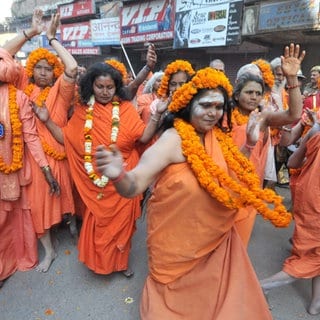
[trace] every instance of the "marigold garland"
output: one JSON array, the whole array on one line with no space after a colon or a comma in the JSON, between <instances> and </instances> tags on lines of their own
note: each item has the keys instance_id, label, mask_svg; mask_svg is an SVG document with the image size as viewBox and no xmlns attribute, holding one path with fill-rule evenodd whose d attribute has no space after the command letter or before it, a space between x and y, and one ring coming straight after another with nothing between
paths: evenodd
<instances>
[{"instance_id":1,"label":"marigold garland","mask_svg":"<svg viewBox=\"0 0 320 320\"><path fill-rule=\"evenodd\" d=\"M182 151L185 156L201 186L213 197L230 209L235 209L251 205L259 211L265 219L270 220L272 224L278 227L286 227L290 223L292 216L286 209L282 203L282 198L269 189L261 189L259 186L259 178L254 172L254 168L233 143L230 137L217 128L215 130L216 137L220 144L225 159L229 168L236 173L240 183L229 176L225 171L215 164L212 158L208 155L200 141L200 137L197 135L193 126L180 119L176 118L174 124L176 129L182 140ZM274 208L273 210L268 207L267 203L273 204Z\"/></svg>"},{"instance_id":2,"label":"marigold garland","mask_svg":"<svg viewBox=\"0 0 320 320\"><path fill-rule=\"evenodd\" d=\"M57 151L46 142L43 140L41 141L44 152L49 156L58 161L63 160L67 157L65 152L61 152L61 153ZM47 88L42 89L39 95L35 101L36 105L40 107L42 107L47 98L51 88L49 87L45 87ZM34 89L35 85L31 83L25 88L24 92L29 98Z\"/></svg>"},{"instance_id":3,"label":"marigold garland","mask_svg":"<svg viewBox=\"0 0 320 320\"><path fill-rule=\"evenodd\" d=\"M13 85L8 85L9 99L9 109L10 121L12 132L12 161L10 165L6 164L0 155L0 171L5 174L9 174L17 171L22 168L23 164L23 151L22 128L22 124L19 117L19 107L17 103L17 98L16 94L17 90Z\"/></svg>"},{"instance_id":4,"label":"marigold garland","mask_svg":"<svg viewBox=\"0 0 320 320\"><path fill-rule=\"evenodd\" d=\"M231 117L232 124L234 124L240 126L248 123L249 117L248 115L245 115L241 113L238 107L237 107L233 109L232 114L232 119Z\"/></svg>"},{"instance_id":5,"label":"marigold garland","mask_svg":"<svg viewBox=\"0 0 320 320\"><path fill-rule=\"evenodd\" d=\"M274 85L275 81L275 78L270 65L266 60L262 59L258 59L252 62L252 63L257 65L261 71L264 83L271 89Z\"/></svg>"},{"instance_id":6,"label":"marigold garland","mask_svg":"<svg viewBox=\"0 0 320 320\"><path fill-rule=\"evenodd\" d=\"M188 82L183 85L178 89L174 92L172 100L167 109L171 112L176 112L185 107L189 104L193 97L199 90L207 88L207 89L211 89L219 87L223 87L227 92L228 96L231 97L233 88L228 79L223 72L214 69L210 67L208 67L198 71L194 77Z\"/></svg>"},{"instance_id":7,"label":"marigold garland","mask_svg":"<svg viewBox=\"0 0 320 320\"><path fill-rule=\"evenodd\" d=\"M48 63L53 69L54 77L57 78L63 73L64 69L64 68L63 64L59 61L58 57L46 49L42 48L39 48L32 51L29 56L26 63L26 72L29 78L33 77L34 69L36 64L41 60L45 59Z\"/></svg>"},{"instance_id":8,"label":"marigold garland","mask_svg":"<svg viewBox=\"0 0 320 320\"><path fill-rule=\"evenodd\" d=\"M190 77L194 75L195 73L194 69L193 69L191 64L188 61L184 60L176 60L167 65L167 66L164 72L164 74L161 80L161 82L157 92L157 95L164 98L168 96L169 81L170 81L171 76L179 71L183 71L187 73Z\"/></svg>"},{"instance_id":9,"label":"marigold garland","mask_svg":"<svg viewBox=\"0 0 320 320\"><path fill-rule=\"evenodd\" d=\"M84 126L84 136L85 140L84 147L84 167L90 179L92 180L93 184L100 188L104 188L107 184L109 182L109 178L104 175L103 174L100 178L94 170L92 162L92 140L91 131L93 127L93 115L95 100L94 96L91 96L87 104L88 106L86 110L86 120ZM120 119L120 103L115 97L112 102L112 117L111 140L111 144L116 143L119 131ZM98 194L98 199L100 199L102 195Z\"/></svg>"},{"instance_id":10,"label":"marigold garland","mask_svg":"<svg viewBox=\"0 0 320 320\"><path fill-rule=\"evenodd\" d=\"M109 59L111 60L105 60L105 63L110 65L114 68L119 71L122 76L122 79L124 82L127 81L128 77L127 71L125 65L122 63L114 59Z\"/></svg>"}]
</instances>

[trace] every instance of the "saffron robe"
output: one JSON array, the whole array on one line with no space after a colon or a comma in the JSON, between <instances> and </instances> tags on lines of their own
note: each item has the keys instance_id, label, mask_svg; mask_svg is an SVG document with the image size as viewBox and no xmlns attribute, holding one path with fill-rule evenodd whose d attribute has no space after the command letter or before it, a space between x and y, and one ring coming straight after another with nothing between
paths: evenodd
<instances>
[{"instance_id":1,"label":"saffron robe","mask_svg":"<svg viewBox=\"0 0 320 320\"><path fill-rule=\"evenodd\" d=\"M237 211L228 209L210 195L200 186L187 162L168 166L161 174L153 189L153 193L148 205L147 242L149 261L149 273L144 286L140 307L141 320L197 320L202 319L227 320L263 320L272 319L271 315L245 248L234 227ZM228 172L220 147L212 132L206 134L205 142L206 150L214 159L217 164Z\"/></svg>"},{"instance_id":2,"label":"saffron robe","mask_svg":"<svg viewBox=\"0 0 320 320\"><path fill-rule=\"evenodd\" d=\"M259 139L251 153L250 158L249 158L253 164L260 179L262 187L264 177L265 167L269 147L271 143L271 140L268 129L267 133L260 132L260 136ZM236 221L236 227L240 236L244 243L247 248L252 232L257 212L255 208L251 206L239 209ZM233 124L232 134L232 138L235 144L240 148L245 144L246 140L246 128L247 124L243 124L238 126Z\"/></svg>"},{"instance_id":3,"label":"saffron robe","mask_svg":"<svg viewBox=\"0 0 320 320\"><path fill-rule=\"evenodd\" d=\"M141 215L140 204L141 196L130 199L119 196L111 181L103 188L97 187L89 177L84 167L84 128L86 117L86 106L76 106L74 113L67 126L63 129L65 146L72 176L78 191L86 207L83 217L83 221L78 244L79 252L79 259L90 269L99 274L107 274L117 271L127 270L128 266L128 259L131 246L131 239L136 228L135 221ZM120 105L120 119L119 132L116 144L123 155L127 170L133 168L138 162L139 156L135 146L136 142L143 134L145 126L131 102L123 101ZM97 145L109 146L111 142L112 112L112 104L103 105L96 103L93 112L93 127L91 131L92 141L92 152L94 155ZM100 194L104 194L102 199L98 199ZM93 158L94 168L95 163Z\"/></svg>"},{"instance_id":4,"label":"saffron robe","mask_svg":"<svg viewBox=\"0 0 320 320\"><path fill-rule=\"evenodd\" d=\"M65 213L75 213L74 203L72 189L72 183L69 166L67 160L57 160L47 154L46 155L53 175L60 185L60 196L53 196L46 192L39 192L39 190L43 190L47 184L43 173L39 167L31 157L29 157L32 168L33 179L31 184L27 188L29 198L31 202L31 209L34 226L39 238L52 226L61 222L62 218ZM75 87L74 83L67 82L61 75L50 90L46 101L46 105L49 111L51 119L60 127L66 126L68 119L68 111L70 108L74 94ZM44 141L57 152L61 154L65 153L64 146L57 142L43 123L38 119L36 119L37 128L41 141ZM33 91L30 96L31 101L36 101L41 92L39 87L35 86Z\"/></svg>"},{"instance_id":5,"label":"saffron robe","mask_svg":"<svg viewBox=\"0 0 320 320\"><path fill-rule=\"evenodd\" d=\"M0 210L0 280L6 279L16 271L24 271L32 269L38 262L38 254L37 241L32 221L30 209L30 203L27 198L26 187L30 182L32 178L31 166L24 154L23 159L23 166L18 172L9 175L17 175L19 183L12 186L3 186L7 180L6 174L0 173L0 179L1 189L15 187L9 192L18 194L17 200L5 200L1 192ZM32 111L29 106L29 100L21 91L17 91L17 103L19 107L19 117L22 123L22 138L35 160L39 167L48 165L46 158L36 131L35 118ZM8 106L8 86L3 83L0 87L0 121L3 123L10 123L10 120L4 121L4 117L8 117L9 113L4 111L5 106ZM7 164L11 163L12 157L12 146L6 139L11 128L6 126L6 134L4 139L0 140L0 154ZM43 192L49 192L48 183L42 191Z\"/></svg>"},{"instance_id":6,"label":"saffron robe","mask_svg":"<svg viewBox=\"0 0 320 320\"><path fill-rule=\"evenodd\" d=\"M299 175L295 177L294 199L293 208L295 225L292 239L293 241L291 256L286 259L283 266L283 270L293 277L300 278L312 278L320 275L320 247L319 243L320 223L319 217L320 211L320 201L319 203L320 193L319 166L320 162L320 134L318 133L307 142L306 160Z\"/></svg>"}]
</instances>

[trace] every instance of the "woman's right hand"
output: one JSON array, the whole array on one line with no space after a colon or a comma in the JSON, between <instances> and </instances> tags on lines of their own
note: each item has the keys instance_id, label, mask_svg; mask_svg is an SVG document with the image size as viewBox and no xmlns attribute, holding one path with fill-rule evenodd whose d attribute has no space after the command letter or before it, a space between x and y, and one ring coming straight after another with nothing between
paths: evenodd
<instances>
[{"instance_id":1,"label":"woman's right hand","mask_svg":"<svg viewBox=\"0 0 320 320\"><path fill-rule=\"evenodd\" d=\"M41 107L36 104L33 102L31 102L33 111L34 113L41 122L45 123L50 119L50 115L48 110L44 102L43 105Z\"/></svg>"}]
</instances>

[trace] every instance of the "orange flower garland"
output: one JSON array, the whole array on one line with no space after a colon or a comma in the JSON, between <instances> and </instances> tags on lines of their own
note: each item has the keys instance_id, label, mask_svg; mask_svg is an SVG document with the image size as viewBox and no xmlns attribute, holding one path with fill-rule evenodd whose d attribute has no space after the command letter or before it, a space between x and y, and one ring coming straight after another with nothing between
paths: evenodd
<instances>
[{"instance_id":1,"label":"orange flower garland","mask_svg":"<svg viewBox=\"0 0 320 320\"><path fill-rule=\"evenodd\" d=\"M0 171L5 174L9 174L17 171L22 168L23 164L23 151L22 128L22 124L19 117L19 107L16 100L16 95L17 89L12 85L8 85L9 97L9 108L10 120L12 132L12 161L10 165L6 164L0 155Z\"/></svg>"},{"instance_id":2,"label":"orange flower garland","mask_svg":"<svg viewBox=\"0 0 320 320\"><path fill-rule=\"evenodd\" d=\"M44 152L48 155L54 159L59 161L62 160L66 159L66 153L64 152L61 153L57 151L47 143L43 140L41 141ZM35 102L37 106L42 107L48 96L51 87L47 87L42 90L41 91ZM34 89L35 85L31 83L25 88L24 92L29 98L31 94Z\"/></svg>"},{"instance_id":3,"label":"orange flower garland","mask_svg":"<svg viewBox=\"0 0 320 320\"><path fill-rule=\"evenodd\" d=\"M30 79L33 75L35 65L41 60L46 60L51 67L53 67L53 69L54 77L57 78L62 74L64 70L64 66L63 65L59 60L56 55L55 55L46 49L43 48L39 48L32 51L29 56L26 63L26 73Z\"/></svg>"},{"instance_id":4,"label":"orange flower garland","mask_svg":"<svg viewBox=\"0 0 320 320\"><path fill-rule=\"evenodd\" d=\"M181 119L175 119L174 126L182 140L182 151L191 167L201 186L213 197L230 209L235 209L251 205L259 211L265 219L269 219L276 227L286 227L290 223L292 216L287 211L282 203L282 198L269 189L261 189L259 186L259 179L253 170L252 166L249 162L240 152L227 135L218 129L215 132L225 158L230 169L236 173L237 177L244 185L231 178L225 171L215 164L212 158L208 155L200 141L200 137L197 135L193 126L185 122ZM271 203L275 206L273 210L268 207L266 203Z\"/></svg>"},{"instance_id":5,"label":"orange flower garland","mask_svg":"<svg viewBox=\"0 0 320 320\"><path fill-rule=\"evenodd\" d=\"M229 97L231 97L233 88L225 74L221 72L210 67L208 67L198 71L196 75L188 82L174 92L172 101L168 107L169 112L176 112L185 107L189 104L195 94L200 90L206 88L216 88L219 86L225 88L227 92Z\"/></svg>"},{"instance_id":6,"label":"orange flower garland","mask_svg":"<svg viewBox=\"0 0 320 320\"><path fill-rule=\"evenodd\" d=\"M232 112L232 123L237 125L240 126L248 123L249 117L248 115L241 114L239 110L239 108L234 108Z\"/></svg>"},{"instance_id":7,"label":"orange flower garland","mask_svg":"<svg viewBox=\"0 0 320 320\"><path fill-rule=\"evenodd\" d=\"M86 110L86 119L84 127L84 136L85 140L84 147L84 167L90 179L92 180L93 184L100 188L104 188L109 182L109 178L103 175L99 177L94 170L92 162L92 140L91 131L93 127L93 115L95 100L94 96L92 96L87 104L89 106ZM112 110L112 125L110 138L111 140L111 144L116 143L119 131L120 119L120 109L119 102L115 98L112 102L113 107ZM102 193L98 193L97 199L101 199L104 195Z\"/></svg>"},{"instance_id":8,"label":"orange flower garland","mask_svg":"<svg viewBox=\"0 0 320 320\"><path fill-rule=\"evenodd\" d=\"M273 87L275 82L275 78L270 65L266 60L260 59L258 59L252 62L252 63L257 65L261 71L263 78L264 83L271 89Z\"/></svg>"},{"instance_id":9,"label":"orange flower garland","mask_svg":"<svg viewBox=\"0 0 320 320\"><path fill-rule=\"evenodd\" d=\"M191 64L187 61L183 60L175 60L175 61L167 65L159 87L157 93L159 97L167 97L168 87L169 87L169 83L171 76L179 71L183 71L187 73L190 77L194 75L195 73L194 69L193 69Z\"/></svg>"},{"instance_id":10,"label":"orange flower garland","mask_svg":"<svg viewBox=\"0 0 320 320\"><path fill-rule=\"evenodd\" d=\"M125 65L122 63L114 59L109 59L111 60L105 60L105 63L110 65L114 68L119 71L122 76L124 82L125 81L126 81L128 77L127 71Z\"/></svg>"}]
</instances>

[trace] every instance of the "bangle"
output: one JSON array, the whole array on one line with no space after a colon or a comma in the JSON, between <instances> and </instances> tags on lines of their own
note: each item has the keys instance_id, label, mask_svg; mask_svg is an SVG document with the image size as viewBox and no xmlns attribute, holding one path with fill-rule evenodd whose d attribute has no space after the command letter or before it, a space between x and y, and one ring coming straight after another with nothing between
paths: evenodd
<instances>
[{"instance_id":1,"label":"bangle","mask_svg":"<svg viewBox=\"0 0 320 320\"><path fill-rule=\"evenodd\" d=\"M31 41L31 39L27 34L25 30L23 30L23 34L25 38L27 41Z\"/></svg>"},{"instance_id":2,"label":"bangle","mask_svg":"<svg viewBox=\"0 0 320 320\"><path fill-rule=\"evenodd\" d=\"M110 179L113 183L117 183L121 181L125 176L126 175L126 171L122 169L122 170L118 177L114 179Z\"/></svg>"},{"instance_id":3,"label":"bangle","mask_svg":"<svg viewBox=\"0 0 320 320\"><path fill-rule=\"evenodd\" d=\"M300 84L296 84L294 85L288 85L286 86L287 90L294 89L300 87Z\"/></svg>"},{"instance_id":4,"label":"bangle","mask_svg":"<svg viewBox=\"0 0 320 320\"><path fill-rule=\"evenodd\" d=\"M255 148L255 145L250 145L247 143L246 142L245 146L247 149L252 150Z\"/></svg>"},{"instance_id":5,"label":"bangle","mask_svg":"<svg viewBox=\"0 0 320 320\"><path fill-rule=\"evenodd\" d=\"M48 172L50 171L50 167L48 164L47 166L41 167L41 169L43 173Z\"/></svg>"},{"instance_id":6,"label":"bangle","mask_svg":"<svg viewBox=\"0 0 320 320\"><path fill-rule=\"evenodd\" d=\"M53 39L54 40L58 41L58 39L54 37L50 39L48 39L49 46L50 45L51 47L52 44Z\"/></svg>"},{"instance_id":7,"label":"bangle","mask_svg":"<svg viewBox=\"0 0 320 320\"><path fill-rule=\"evenodd\" d=\"M281 130L287 132L291 132L292 130L292 128L289 128L285 126L283 126L282 125Z\"/></svg>"},{"instance_id":8,"label":"bangle","mask_svg":"<svg viewBox=\"0 0 320 320\"><path fill-rule=\"evenodd\" d=\"M151 121L152 120L155 122L159 122L160 118L159 119L155 118L152 114L150 117Z\"/></svg>"},{"instance_id":9,"label":"bangle","mask_svg":"<svg viewBox=\"0 0 320 320\"><path fill-rule=\"evenodd\" d=\"M145 65L144 68L145 69L149 72L152 71L150 67L147 65Z\"/></svg>"}]
</instances>

